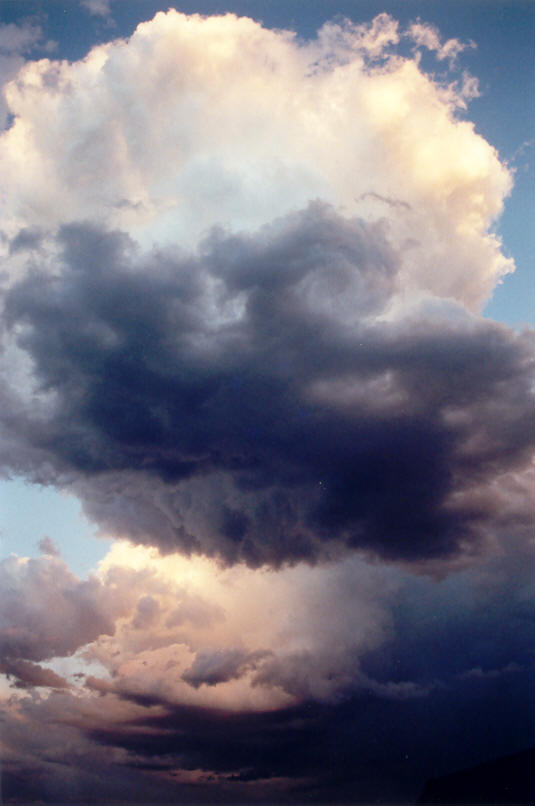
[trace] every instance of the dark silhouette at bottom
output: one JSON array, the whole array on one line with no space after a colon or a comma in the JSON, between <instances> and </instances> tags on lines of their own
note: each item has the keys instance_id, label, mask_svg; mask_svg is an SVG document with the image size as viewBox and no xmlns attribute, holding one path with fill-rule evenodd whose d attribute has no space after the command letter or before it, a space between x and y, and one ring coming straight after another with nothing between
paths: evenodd
<instances>
[{"instance_id":1,"label":"dark silhouette at bottom","mask_svg":"<svg viewBox=\"0 0 535 806\"><path fill-rule=\"evenodd\" d=\"M428 780L416 803L419 804L490 804L501 806L507 804L535 804L535 749L529 749L450 774Z\"/></svg>"}]
</instances>

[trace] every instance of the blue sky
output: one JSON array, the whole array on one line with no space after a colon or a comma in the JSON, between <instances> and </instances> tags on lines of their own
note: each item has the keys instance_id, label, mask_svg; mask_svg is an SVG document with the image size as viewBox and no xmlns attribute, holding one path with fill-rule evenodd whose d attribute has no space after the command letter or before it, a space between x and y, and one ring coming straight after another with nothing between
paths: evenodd
<instances>
[{"instance_id":1,"label":"blue sky","mask_svg":"<svg viewBox=\"0 0 535 806\"><path fill-rule=\"evenodd\" d=\"M28 484L23 478L15 478L0 484L1 539L2 555L5 556L11 552L24 556L34 556L38 553L38 542L48 535L75 572L85 577L105 553L108 541L94 537L97 528L82 515L80 503L72 496L59 492L51 488Z\"/></svg>"}]
</instances>

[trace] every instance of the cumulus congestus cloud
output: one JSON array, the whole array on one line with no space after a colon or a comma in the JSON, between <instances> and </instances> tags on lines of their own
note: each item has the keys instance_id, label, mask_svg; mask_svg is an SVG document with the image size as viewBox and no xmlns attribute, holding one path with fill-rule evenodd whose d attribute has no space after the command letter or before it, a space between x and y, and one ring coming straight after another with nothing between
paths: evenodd
<instances>
[{"instance_id":1,"label":"cumulus congestus cloud","mask_svg":"<svg viewBox=\"0 0 535 806\"><path fill-rule=\"evenodd\" d=\"M385 13L369 24L325 24L313 41L302 42L291 32L269 30L248 18L187 16L172 10L138 26L132 37L95 46L84 59L72 63L45 59L27 63L5 91L15 121L0 143L0 161L5 196L4 231L16 249L22 245L21 231L45 235L68 221L89 219L128 232L144 246L178 244L190 250L214 224L249 233L317 198L369 221L387 217L400 255L405 286L453 297L474 308L488 297L498 279L513 268L492 228L511 186L511 175L494 150L460 114L477 91L477 80L455 71L436 79L422 70L417 52L402 58L403 43L442 51L437 31L421 24L405 31ZM440 70L464 47L456 40L448 40ZM6 269L13 276L22 271L21 258L14 253Z\"/></svg>"},{"instance_id":2,"label":"cumulus congestus cloud","mask_svg":"<svg viewBox=\"0 0 535 806\"><path fill-rule=\"evenodd\" d=\"M462 42L441 43L437 31L422 24L404 31L385 13L368 25L326 24L310 43L243 18L186 16L172 10L138 26L131 38L100 45L79 62L29 62L5 91L15 119L0 141L0 161L5 179L6 348L1 362L11 382L3 388L3 467L49 483L73 485L102 529L172 551L202 552L255 566L335 556L349 548L364 548L393 559L449 557L480 542L494 505L484 489L529 459L530 447L522 435L532 418L529 341L472 315L512 265L492 228L512 181L493 148L457 115L477 92L476 80L451 76L436 80L421 70L417 50L425 45L453 70ZM407 42L414 47L409 57L395 51Z\"/></svg>"},{"instance_id":3,"label":"cumulus congestus cloud","mask_svg":"<svg viewBox=\"0 0 535 806\"><path fill-rule=\"evenodd\" d=\"M81 646L93 640L103 633L113 633L115 619L119 612L113 606L113 592L105 592L99 580L94 578L82 581L76 578L62 560L53 556L27 559L12 556L0 562L0 579L2 583L0 629L0 651L3 661L4 671L15 674L16 667L11 659L22 659L30 661L42 661L58 656L71 654ZM20 669L30 669L32 664L25 663ZM65 621L65 612L69 612L69 620Z\"/></svg>"},{"instance_id":4,"label":"cumulus congestus cloud","mask_svg":"<svg viewBox=\"0 0 535 806\"><path fill-rule=\"evenodd\" d=\"M15 165L22 124L31 130L33 110L26 106L36 81L44 91L36 101L46 106L55 98L67 115L61 124L73 132L91 111L81 101L90 96L103 114L122 81L114 125L129 157L116 163L116 148L104 137L92 159L99 171L114 159L114 185L95 185L92 173L77 193L58 179L81 154L58 152L53 141L32 140L37 152L60 171L41 191L58 205L28 209L22 188L9 249L13 277L5 300L9 358L29 367L20 402L16 390L6 390L5 419L20 444L7 446L5 463L46 481L75 483L90 514L108 530L171 550L198 551L254 565L313 559L361 546L396 560L448 556L480 539L492 502L468 500L467 492L530 459L523 434L532 417L528 342L469 315L459 304L473 305L508 266L488 228L508 187L508 175L485 142L453 117L452 108L463 103L462 89L432 84L411 62L385 55L400 37L395 22L382 16L370 28L326 26L315 45L300 47L287 37L231 16L201 21L171 12L140 28L128 43L97 48L82 65L33 64L9 92L20 117L5 137L5 153ZM147 162L125 99L137 80L139 43L151 47L156 72L169 70L168 45L187 42L193 29L206 42L209 62L236 77L252 66L287 101L271 139L246 136L247 152L235 127L245 98L254 105L255 130L269 112L245 76L233 92L212 94L222 78L201 71L195 46L183 47L184 81L171 90L183 128L195 127L181 106L194 92L194 111L226 124L203 147L210 156L210 186L198 174L200 157L192 140L153 126L174 168ZM427 165L385 181L383 159L399 160L398 126L414 126L431 104L436 131L426 142L445 151L462 141L472 154L471 168L444 158L435 183ZM368 177L355 170L351 191L329 160L340 107L346 117L358 98L361 110L337 148L361 148L374 165ZM133 153L140 148L134 171L145 195L166 184L165 212L112 194L134 176ZM342 94L335 118L330 100L320 94L294 109L287 99L296 86L325 91ZM267 75L252 53L236 47L254 31L258 46L280 61ZM379 109L376 100L386 91L409 111L393 126L391 103ZM94 221L60 223L61 203ZM410 134L405 161L421 160L420 135ZM322 133L303 125L303 107L323 117ZM158 109L156 86L143 86L145 108ZM107 217L129 231L112 230L100 221L103 208L116 210ZM215 29L230 44L226 59L214 44ZM219 172L224 172L224 193L215 209ZM286 146L276 159L271 150L274 136ZM277 175L265 182L265 167L277 163ZM292 125L303 135L298 159ZM252 201L249 186L253 178L262 192ZM157 247L141 249L150 231ZM412 84L426 93L406 98ZM187 218L196 210L204 230ZM20 263L31 248L30 264Z\"/></svg>"},{"instance_id":5,"label":"cumulus congestus cloud","mask_svg":"<svg viewBox=\"0 0 535 806\"><path fill-rule=\"evenodd\" d=\"M217 800L410 802L423 775L533 742L528 700L533 687L534 339L479 315L497 283L514 268L494 228L513 180L507 166L465 117L478 82L458 67L468 46L419 20L405 29L384 13L368 24L326 24L310 42L233 15L203 17L170 11L138 26L131 37L97 45L80 61L21 61L41 30L25 26L5 89L9 128L0 134L3 349L0 355L0 470L74 493L105 536L116 537L94 575L81 581L67 568L51 536L40 539L41 558L11 557L0 563L0 683L3 706L3 794L7 800L136 802ZM111 3L90 1L80 4L104 18ZM422 66L437 59L434 75Z\"/></svg>"},{"instance_id":6,"label":"cumulus congestus cloud","mask_svg":"<svg viewBox=\"0 0 535 806\"><path fill-rule=\"evenodd\" d=\"M454 302L426 297L406 310L398 308L400 261L388 238L388 225L346 218L318 201L249 235L213 231L193 254L170 248L141 253L125 235L86 224L63 225L57 237L60 257L55 275L34 269L6 293L6 319L19 347L31 357L34 377L43 394L33 408L9 415L22 436L29 434L57 475L73 472L89 512L109 529L161 547L164 551L193 550L255 565L319 558L346 548L367 548L389 558L416 560L449 555L482 539L497 507L483 491L508 471L530 464L534 417L532 339L471 315Z\"/></svg>"}]
</instances>

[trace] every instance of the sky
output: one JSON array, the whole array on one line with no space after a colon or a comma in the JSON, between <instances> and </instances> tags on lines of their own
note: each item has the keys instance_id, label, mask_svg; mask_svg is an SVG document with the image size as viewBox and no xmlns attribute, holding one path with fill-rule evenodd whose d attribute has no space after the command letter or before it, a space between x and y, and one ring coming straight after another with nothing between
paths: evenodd
<instances>
[{"instance_id":1,"label":"sky","mask_svg":"<svg viewBox=\"0 0 535 806\"><path fill-rule=\"evenodd\" d=\"M430 779L535 747L534 630L535 347L533 56L535 9L531 1L193 2L170 7L151 0L5 0L0 5L0 226L2 329L0 404L0 727L1 799L5 803L413 803Z\"/></svg>"}]
</instances>

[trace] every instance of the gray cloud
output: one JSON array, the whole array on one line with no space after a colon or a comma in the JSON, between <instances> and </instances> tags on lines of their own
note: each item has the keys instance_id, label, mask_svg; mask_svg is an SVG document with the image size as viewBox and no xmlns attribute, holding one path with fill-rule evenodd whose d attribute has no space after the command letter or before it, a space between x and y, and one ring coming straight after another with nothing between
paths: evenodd
<instances>
[{"instance_id":1,"label":"gray cloud","mask_svg":"<svg viewBox=\"0 0 535 806\"><path fill-rule=\"evenodd\" d=\"M215 685L241 677L249 671L256 668L259 662L272 653L260 650L251 652L238 648L226 649L202 650L198 652L191 667L182 675L182 679L197 689L201 685Z\"/></svg>"},{"instance_id":2,"label":"gray cloud","mask_svg":"<svg viewBox=\"0 0 535 806\"><path fill-rule=\"evenodd\" d=\"M34 458L25 472L38 474L44 455L53 480L70 475L89 512L104 528L168 550L199 551L252 565L319 558L349 548L367 548L388 558L412 560L453 556L463 546L477 546L496 515L496 502L480 493L508 470L524 466L532 455L535 420L532 335L516 335L501 325L471 316L453 303L430 301L402 317L382 316L395 296L397 264L384 227L341 217L327 206L316 203L251 235L231 236L215 230L194 256L167 250L142 256L126 236L81 224L61 228L62 266L56 277L34 272L9 291L6 302L7 323L32 359L37 383L54 398L29 413L8 405L4 416Z\"/></svg>"},{"instance_id":3,"label":"gray cloud","mask_svg":"<svg viewBox=\"0 0 535 806\"><path fill-rule=\"evenodd\" d=\"M30 20L25 20L19 25L13 23L5 24L0 24L0 51L9 54L16 54L25 53L29 51L42 39L43 33L40 27Z\"/></svg>"},{"instance_id":4,"label":"gray cloud","mask_svg":"<svg viewBox=\"0 0 535 806\"><path fill-rule=\"evenodd\" d=\"M0 671L9 678L15 677L15 688L48 687L58 689L68 688L69 684L66 679L57 674L52 670L31 662L19 659L8 658L4 658L0 660Z\"/></svg>"},{"instance_id":5,"label":"gray cloud","mask_svg":"<svg viewBox=\"0 0 535 806\"><path fill-rule=\"evenodd\" d=\"M145 629L153 624L157 618L160 610L159 604L157 599L150 595L145 595L138 601L134 618L132 623L135 628L140 629Z\"/></svg>"},{"instance_id":6,"label":"gray cloud","mask_svg":"<svg viewBox=\"0 0 535 806\"><path fill-rule=\"evenodd\" d=\"M37 661L73 653L77 649L103 633L113 634L115 615L110 606L112 601L96 578L80 581L74 576L63 561L53 556L33 559L21 560L13 556L0 562L0 656L4 659L22 659ZM31 667L16 667L27 670Z\"/></svg>"},{"instance_id":7,"label":"gray cloud","mask_svg":"<svg viewBox=\"0 0 535 806\"><path fill-rule=\"evenodd\" d=\"M56 556L56 557L60 555L60 551L54 542L50 537L45 535L39 542L38 545L39 550L45 555Z\"/></svg>"},{"instance_id":8,"label":"gray cloud","mask_svg":"<svg viewBox=\"0 0 535 806\"><path fill-rule=\"evenodd\" d=\"M35 250L40 247L43 237L42 232L36 228L23 228L18 233L11 241L9 247L9 255L28 250Z\"/></svg>"}]
</instances>

